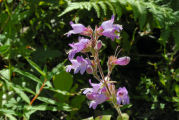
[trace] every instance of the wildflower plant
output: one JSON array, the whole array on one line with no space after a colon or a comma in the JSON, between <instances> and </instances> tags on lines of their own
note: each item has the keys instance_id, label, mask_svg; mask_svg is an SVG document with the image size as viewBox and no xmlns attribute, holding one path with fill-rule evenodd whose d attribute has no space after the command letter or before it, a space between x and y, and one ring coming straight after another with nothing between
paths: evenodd
<instances>
[{"instance_id":1,"label":"wildflower plant","mask_svg":"<svg viewBox=\"0 0 179 120\"><path fill-rule=\"evenodd\" d=\"M68 58L71 63L71 65L67 65L66 68L66 72L70 72L73 70L75 74L79 72L83 75L86 72L94 76L94 78L98 80L98 83L92 83L90 78L89 82L91 86L91 88L86 88L83 92L90 101L90 103L89 108L96 109L98 105L106 101L108 101L112 103L112 104L119 114L118 119L123 119L125 115L121 112L120 108L122 105L129 104L129 98L127 89L125 87L121 87L117 89L116 90L115 84L116 82L111 80L111 75L112 71L116 65L120 65L122 66L127 65L130 61L130 57L126 56L118 58L117 57L120 51L117 54L117 47L115 54L115 55L109 57L107 63L108 71L107 75L104 75L101 65L99 55L99 51L102 47L102 42L99 38L102 36L109 37L113 42L115 38L119 39L120 37L120 33L122 29L122 26L118 24L114 24L114 15L110 20L104 21L101 25L100 27L96 26L94 31L90 26L86 27L81 24L75 24L72 22L70 22L71 27L72 25L73 30L71 30L67 33L66 34L68 37L73 34L79 34L87 37L89 38L80 37L78 38L78 42L69 44L71 48L68 53ZM82 56L76 56L77 53L81 53L84 55ZM82 57L85 56L87 57Z\"/></svg>"}]
</instances>

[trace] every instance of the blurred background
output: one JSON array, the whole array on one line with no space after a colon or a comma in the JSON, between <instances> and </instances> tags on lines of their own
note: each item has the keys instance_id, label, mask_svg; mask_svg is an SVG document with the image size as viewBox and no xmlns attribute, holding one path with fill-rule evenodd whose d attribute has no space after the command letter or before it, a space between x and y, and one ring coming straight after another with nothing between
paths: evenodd
<instances>
[{"instance_id":1,"label":"blurred background","mask_svg":"<svg viewBox=\"0 0 179 120\"><path fill-rule=\"evenodd\" d=\"M111 76L113 80L117 81L116 87L121 87L125 86L128 89L130 98L130 104L122 107L122 111L128 114L131 120L175 120L179 119L179 114L177 114L179 110L179 51L179 0L0 0L0 120L79 120L91 117L96 117L100 115L110 115L104 120L115 120L117 116L117 112L110 104L106 102L98 106L96 110L90 109L88 105L90 101L80 92L86 87L90 87L88 81L91 77L92 82L98 82L90 75L86 74L82 75L65 72L65 66L69 64L66 53L70 48L67 44L78 41L78 34L68 37L63 34L72 29L69 23L71 21L84 24L86 26L90 25L94 29L96 25L100 26L103 21L110 19L112 15L115 15L115 23L123 25L123 29L120 34L121 38L114 41L104 37L100 38L104 44L100 55L102 66L106 73L108 56L113 55L117 46L123 49L118 56L130 56L131 60L130 64L126 66L119 66L115 68ZM38 96L32 104L30 104L35 95Z\"/></svg>"}]
</instances>

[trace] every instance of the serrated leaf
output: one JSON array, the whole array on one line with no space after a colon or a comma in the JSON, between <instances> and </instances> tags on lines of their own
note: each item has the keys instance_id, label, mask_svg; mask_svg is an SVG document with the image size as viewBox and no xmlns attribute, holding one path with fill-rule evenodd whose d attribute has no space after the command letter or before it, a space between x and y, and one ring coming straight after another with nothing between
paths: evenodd
<instances>
[{"instance_id":1,"label":"serrated leaf","mask_svg":"<svg viewBox=\"0 0 179 120\"><path fill-rule=\"evenodd\" d=\"M147 15L146 7L147 8L145 5L147 5L142 2L138 1L133 1L133 3L131 3L133 10L135 20L137 20L138 17L139 19L139 25L141 30L142 30L146 21Z\"/></svg>"},{"instance_id":2,"label":"serrated leaf","mask_svg":"<svg viewBox=\"0 0 179 120\"><path fill-rule=\"evenodd\" d=\"M57 16L60 17L67 13L80 8L80 4L72 3L70 3L66 9L60 14Z\"/></svg>"},{"instance_id":3,"label":"serrated leaf","mask_svg":"<svg viewBox=\"0 0 179 120\"><path fill-rule=\"evenodd\" d=\"M114 5L116 9L116 13L118 16L116 17L120 18L122 15L122 9L120 5L118 4L114 4L113 7Z\"/></svg>"},{"instance_id":4,"label":"serrated leaf","mask_svg":"<svg viewBox=\"0 0 179 120\"><path fill-rule=\"evenodd\" d=\"M98 19L100 16L100 8L97 3L92 3L93 7L95 10L97 14Z\"/></svg>"},{"instance_id":5,"label":"serrated leaf","mask_svg":"<svg viewBox=\"0 0 179 120\"><path fill-rule=\"evenodd\" d=\"M107 7L105 3L101 1L97 3L101 6L101 7L103 10L105 17L107 14Z\"/></svg>"},{"instance_id":6,"label":"serrated leaf","mask_svg":"<svg viewBox=\"0 0 179 120\"><path fill-rule=\"evenodd\" d=\"M105 2L109 7L109 8L115 16L116 12L113 6L110 2L106 1Z\"/></svg>"}]
</instances>

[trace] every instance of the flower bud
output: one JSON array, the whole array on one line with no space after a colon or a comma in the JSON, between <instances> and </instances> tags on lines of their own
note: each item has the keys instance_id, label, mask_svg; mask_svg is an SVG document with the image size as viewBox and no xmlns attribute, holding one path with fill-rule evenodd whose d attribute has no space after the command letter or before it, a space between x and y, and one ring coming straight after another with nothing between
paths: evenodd
<instances>
[{"instance_id":1,"label":"flower bud","mask_svg":"<svg viewBox=\"0 0 179 120\"><path fill-rule=\"evenodd\" d=\"M100 40L98 40L96 45L95 48L95 49L100 50L102 46L102 41Z\"/></svg>"},{"instance_id":2,"label":"flower bud","mask_svg":"<svg viewBox=\"0 0 179 120\"><path fill-rule=\"evenodd\" d=\"M81 34L87 36L92 36L93 32L92 28L89 26L88 27L87 26Z\"/></svg>"},{"instance_id":3,"label":"flower bud","mask_svg":"<svg viewBox=\"0 0 179 120\"><path fill-rule=\"evenodd\" d=\"M123 66L128 64L130 61L130 57L125 56L120 58L116 58L115 56L110 56L108 62L108 64L113 65L119 65Z\"/></svg>"},{"instance_id":4,"label":"flower bud","mask_svg":"<svg viewBox=\"0 0 179 120\"><path fill-rule=\"evenodd\" d=\"M125 56L125 57L118 58L114 63L114 64L121 65L127 65L130 61L130 57Z\"/></svg>"},{"instance_id":5,"label":"flower bud","mask_svg":"<svg viewBox=\"0 0 179 120\"><path fill-rule=\"evenodd\" d=\"M101 36L103 31L103 28L101 27L97 28L96 26L96 31L97 35Z\"/></svg>"},{"instance_id":6,"label":"flower bud","mask_svg":"<svg viewBox=\"0 0 179 120\"><path fill-rule=\"evenodd\" d=\"M93 69L91 65L88 65L86 71L88 74L93 74Z\"/></svg>"}]
</instances>

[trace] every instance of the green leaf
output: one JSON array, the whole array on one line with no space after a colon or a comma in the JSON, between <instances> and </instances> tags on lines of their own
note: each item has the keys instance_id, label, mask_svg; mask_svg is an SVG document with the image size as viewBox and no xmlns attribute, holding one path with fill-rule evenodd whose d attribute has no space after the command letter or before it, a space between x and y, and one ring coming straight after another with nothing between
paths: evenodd
<instances>
[{"instance_id":1,"label":"green leaf","mask_svg":"<svg viewBox=\"0 0 179 120\"><path fill-rule=\"evenodd\" d=\"M139 22L140 28L142 31L145 24L147 16L147 14L146 7L147 9L146 4L142 3L144 2L136 1L132 1L134 2L129 4L131 4L133 9L134 15L135 20L137 20L137 18L139 18Z\"/></svg>"},{"instance_id":2,"label":"green leaf","mask_svg":"<svg viewBox=\"0 0 179 120\"><path fill-rule=\"evenodd\" d=\"M175 28L174 32L173 30L174 41L175 39L175 46L176 44L175 49L176 51L179 50L179 39L178 34L179 36L179 32L178 28Z\"/></svg>"},{"instance_id":3,"label":"green leaf","mask_svg":"<svg viewBox=\"0 0 179 120\"><path fill-rule=\"evenodd\" d=\"M72 102L70 102L72 107L77 108L79 108L80 109L83 101L85 100L85 96L83 95L84 96L80 95L79 96L75 96L71 101Z\"/></svg>"},{"instance_id":4,"label":"green leaf","mask_svg":"<svg viewBox=\"0 0 179 120\"><path fill-rule=\"evenodd\" d=\"M7 0L8 3L12 3L14 1L12 0Z\"/></svg>"},{"instance_id":5,"label":"green leaf","mask_svg":"<svg viewBox=\"0 0 179 120\"><path fill-rule=\"evenodd\" d=\"M90 118L81 119L84 120L94 120L94 118L92 117L88 117Z\"/></svg>"},{"instance_id":6,"label":"green leaf","mask_svg":"<svg viewBox=\"0 0 179 120\"><path fill-rule=\"evenodd\" d=\"M57 93L60 94L65 95L69 95L68 96L72 95L72 94L66 91L61 90L53 88L45 87L43 88Z\"/></svg>"},{"instance_id":7,"label":"green leaf","mask_svg":"<svg viewBox=\"0 0 179 120\"><path fill-rule=\"evenodd\" d=\"M122 113L122 119L121 116L118 116L117 120L129 120L129 117L127 113Z\"/></svg>"},{"instance_id":8,"label":"green leaf","mask_svg":"<svg viewBox=\"0 0 179 120\"><path fill-rule=\"evenodd\" d=\"M18 73L24 76L29 78L34 81L38 83L41 83L42 85L42 81L38 78L32 74L28 72L23 71L17 68L14 68L13 71Z\"/></svg>"},{"instance_id":9,"label":"green leaf","mask_svg":"<svg viewBox=\"0 0 179 120\"><path fill-rule=\"evenodd\" d=\"M56 101L49 98L43 97L38 97L37 99L44 102L48 104L51 104L54 105L58 103Z\"/></svg>"},{"instance_id":10,"label":"green leaf","mask_svg":"<svg viewBox=\"0 0 179 120\"><path fill-rule=\"evenodd\" d=\"M96 117L95 120L110 120L111 119L111 115L103 115Z\"/></svg>"},{"instance_id":11,"label":"green leaf","mask_svg":"<svg viewBox=\"0 0 179 120\"><path fill-rule=\"evenodd\" d=\"M14 90L23 100L29 104L30 103L30 99L29 98L21 89L14 86L12 87Z\"/></svg>"},{"instance_id":12,"label":"green leaf","mask_svg":"<svg viewBox=\"0 0 179 120\"><path fill-rule=\"evenodd\" d=\"M4 46L0 46L0 54L4 54L8 52L9 50L9 45L2 45Z\"/></svg>"},{"instance_id":13,"label":"green leaf","mask_svg":"<svg viewBox=\"0 0 179 120\"><path fill-rule=\"evenodd\" d=\"M9 114L5 114L9 119L10 120L17 120L13 115Z\"/></svg>"},{"instance_id":14,"label":"green leaf","mask_svg":"<svg viewBox=\"0 0 179 120\"><path fill-rule=\"evenodd\" d=\"M2 78L6 83L6 84L14 90L23 100L29 104L30 102L30 100L28 96L22 91L21 87L17 86L16 86L12 83L7 80L6 78Z\"/></svg>"},{"instance_id":15,"label":"green leaf","mask_svg":"<svg viewBox=\"0 0 179 120\"><path fill-rule=\"evenodd\" d=\"M67 111L71 111L71 108L68 104L64 103L60 103L59 105L55 106L49 106L48 104L44 104L33 106L26 106L26 108L29 112L29 110L35 111L33 110L38 111L36 110L43 111L50 110L51 111L55 111L62 110Z\"/></svg>"},{"instance_id":16,"label":"green leaf","mask_svg":"<svg viewBox=\"0 0 179 120\"><path fill-rule=\"evenodd\" d=\"M9 69L4 69L0 71L0 75L7 80L9 80L10 74L9 76L10 72L9 74Z\"/></svg>"},{"instance_id":17,"label":"green leaf","mask_svg":"<svg viewBox=\"0 0 179 120\"><path fill-rule=\"evenodd\" d=\"M96 3L92 3L93 7L95 10L97 14L98 19L100 16L100 8L98 4Z\"/></svg>"},{"instance_id":18,"label":"green leaf","mask_svg":"<svg viewBox=\"0 0 179 120\"><path fill-rule=\"evenodd\" d=\"M58 89L68 91L71 87L73 83L73 78L71 74L64 71L58 74L59 75L54 76L53 83L56 89Z\"/></svg>"},{"instance_id":19,"label":"green leaf","mask_svg":"<svg viewBox=\"0 0 179 120\"><path fill-rule=\"evenodd\" d=\"M67 13L77 9L80 9L80 4L82 3L70 3L66 9L60 14L57 16L60 17Z\"/></svg>"},{"instance_id":20,"label":"green leaf","mask_svg":"<svg viewBox=\"0 0 179 120\"><path fill-rule=\"evenodd\" d=\"M116 12L112 4L113 3L108 2L110 1L105 1L105 2L109 7L109 8L115 16Z\"/></svg>"},{"instance_id":21,"label":"green leaf","mask_svg":"<svg viewBox=\"0 0 179 120\"><path fill-rule=\"evenodd\" d=\"M42 76L46 76L46 75L37 64L32 61L28 58L26 56L26 59L32 67L38 71Z\"/></svg>"},{"instance_id":22,"label":"green leaf","mask_svg":"<svg viewBox=\"0 0 179 120\"><path fill-rule=\"evenodd\" d=\"M103 10L105 16L106 14L107 16L107 7L105 3L101 1L97 4L99 4Z\"/></svg>"},{"instance_id":23,"label":"green leaf","mask_svg":"<svg viewBox=\"0 0 179 120\"><path fill-rule=\"evenodd\" d=\"M5 114L17 115L17 112L16 114L14 110L7 109L5 108L1 108L0 111L1 112Z\"/></svg>"},{"instance_id":24,"label":"green leaf","mask_svg":"<svg viewBox=\"0 0 179 120\"><path fill-rule=\"evenodd\" d=\"M175 84L175 91L177 96L179 97L179 85L177 84Z\"/></svg>"}]
</instances>

